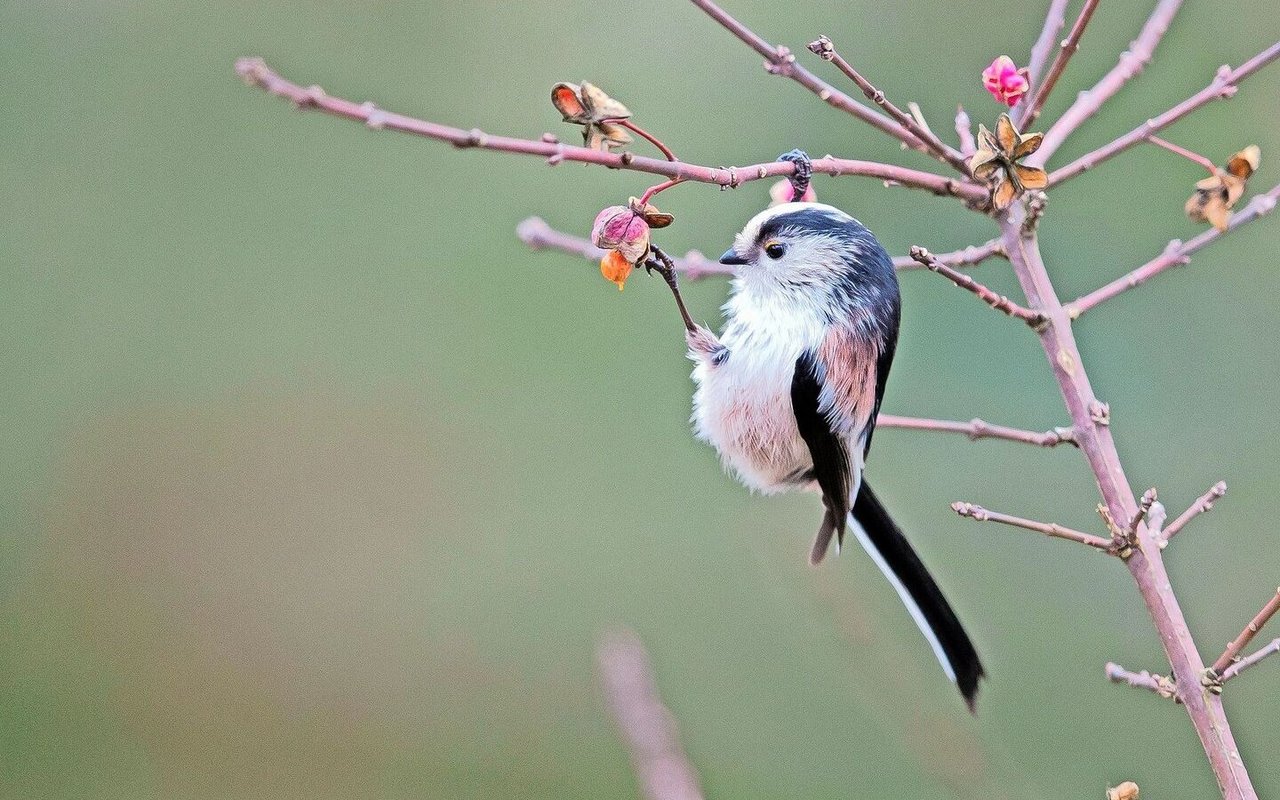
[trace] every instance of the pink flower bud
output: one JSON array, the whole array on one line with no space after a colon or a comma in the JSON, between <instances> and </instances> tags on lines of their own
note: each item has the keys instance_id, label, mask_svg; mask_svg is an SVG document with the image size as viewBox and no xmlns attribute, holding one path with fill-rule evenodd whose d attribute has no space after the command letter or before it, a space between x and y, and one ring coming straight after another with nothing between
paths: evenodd
<instances>
[{"instance_id":1,"label":"pink flower bud","mask_svg":"<svg viewBox=\"0 0 1280 800\"><path fill-rule=\"evenodd\" d=\"M594 222L591 239L596 246L608 250L617 250L632 264L640 263L648 254L650 245L650 229L643 217L633 210L623 206L610 206L601 211Z\"/></svg>"},{"instance_id":2,"label":"pink flower bud","mask_svg":"<svg viewBox=\"0 0 1280 800\"><path fill-rule=\"evenodd\" d=\"M778 181L771 186L769 192L771 200L770 206L774 206L792 202L815 202L816 194L811 183L800 198L794 198L794 189L790 180L785 178Z\"/></svg>"},{"instance_id":3,"label":"pink flower bud","mask_svg":"<svg viewBox=\"0 0 1280 800\"><path fill-rule=\"evenodd\" d=\"M1019 69L1008 55L1000 55L982 73L984 87L989 91L996 100L1010 107L1015 105L1029 89L1029 82L1026 69Z\"/></svg>"}]
</instances>

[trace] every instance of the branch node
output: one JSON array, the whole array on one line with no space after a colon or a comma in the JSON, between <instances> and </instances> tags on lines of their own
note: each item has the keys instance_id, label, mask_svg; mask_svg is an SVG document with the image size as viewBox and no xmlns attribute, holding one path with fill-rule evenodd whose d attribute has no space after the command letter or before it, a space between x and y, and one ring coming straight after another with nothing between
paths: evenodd
<instances>
[{"instance_id":1,"label":"branch node","mask_svg":"<svg viewBox=\"0 0 1280 800\"><path fill-rule=\"evenodd\" d=\"M1090 420L1097 425L1106 427L1110 425L1110 411L1109 404L1095 399L1089 403Z\"/></svg>"}]
</instances>

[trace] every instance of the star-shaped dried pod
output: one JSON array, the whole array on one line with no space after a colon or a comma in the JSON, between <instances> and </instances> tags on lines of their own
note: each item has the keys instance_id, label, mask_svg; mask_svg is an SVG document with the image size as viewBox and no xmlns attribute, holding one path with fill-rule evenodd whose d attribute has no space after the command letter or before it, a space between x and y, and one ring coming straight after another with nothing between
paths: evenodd
<instances>
[{"instance_id":1,"label":"star-shaped dried pod","mask_svg":"<svg viewBox=\"0 0 1280 800\"><path fill-rule=\"evenodd\" d=\"M1248 179L1256 170L1260 162L1260 149L1254 144L1231 156L1225 170L1219 169L1215 175L1197 182L1196 191L1186 202L1184 209L1189 218L1197 222L1208 222L1221 231L1227 230L1231 216L1231 210L1243 196Z\"/></svg>"},{"instance_id":2,"label":"star-shaped dried pod","mask_svg":"<svg viewBox=\"0 0 1280 800\"><path fill-rule=\"evenodd\" d=\"M624 127L611 120L628 119L632 113L622 104L594 85L584 81L580 84L562 82L554 85L551 94L552 104L562 115L564 121L584 126L583 136L585 147L603 151L631 144L632 138Z\"/></svg>"},{"instance_id":3,"label":"star-shaped dried pod","mask_svg":"<svg viewBox=\"0 0 1280 800\"><path fill-rule=\"evenodd\" d=\"M1036 151L1043 141L1043 133L1020 134L1007 114L1001 114L994 134L983 125L979 125L978 148L971 159L970 167L975 177L992 183L992 202L997 210L1005 210L1015 198L1029 190L1045 189L1047 185L1047 174L1043 169L1024 165L1018 162Z\"/></svg>"}]
</instances>

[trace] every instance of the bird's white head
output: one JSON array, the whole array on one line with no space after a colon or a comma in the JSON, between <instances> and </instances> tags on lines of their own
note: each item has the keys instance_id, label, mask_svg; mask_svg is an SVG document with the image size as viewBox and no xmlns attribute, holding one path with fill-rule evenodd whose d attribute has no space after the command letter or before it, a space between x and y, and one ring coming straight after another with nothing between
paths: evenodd
<instances>
[{"instance_id":1,"label":"bird's white head","mask_svg":"<svg viewBox=\"0 0 1280 800\"><path fill-rule=\"evenodd\" d=\"M720 263L734 265L736 275L744 286L760 290L780 290L792 293L809 289L831 291L844 287L857 295L868 289L891 289L895 296L898 289L891 261L874 236L857 220L833 206L816 203L787 203L770 208L754 216L736 237L734 244L720 259Z\"/></svg>"}]
</instances>

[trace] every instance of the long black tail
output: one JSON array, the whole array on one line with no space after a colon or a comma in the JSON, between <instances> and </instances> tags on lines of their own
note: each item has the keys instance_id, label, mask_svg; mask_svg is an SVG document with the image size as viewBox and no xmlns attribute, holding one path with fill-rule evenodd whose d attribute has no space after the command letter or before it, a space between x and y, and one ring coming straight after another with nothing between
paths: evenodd
<instances>
[{"instance_id":1,"label":"long black tail","mask_svg":"<svg viewBox=\"0 0 1280 800\"><path fill-rule=\"evenodd\" d=\"M985 674L975 647L940 589L912 547L864 479L850 514L850 526L864 548L891 582L929 642L949 678L956 683L971 712L975 711L979 680Z\"/></svg>"}]
</instances>

